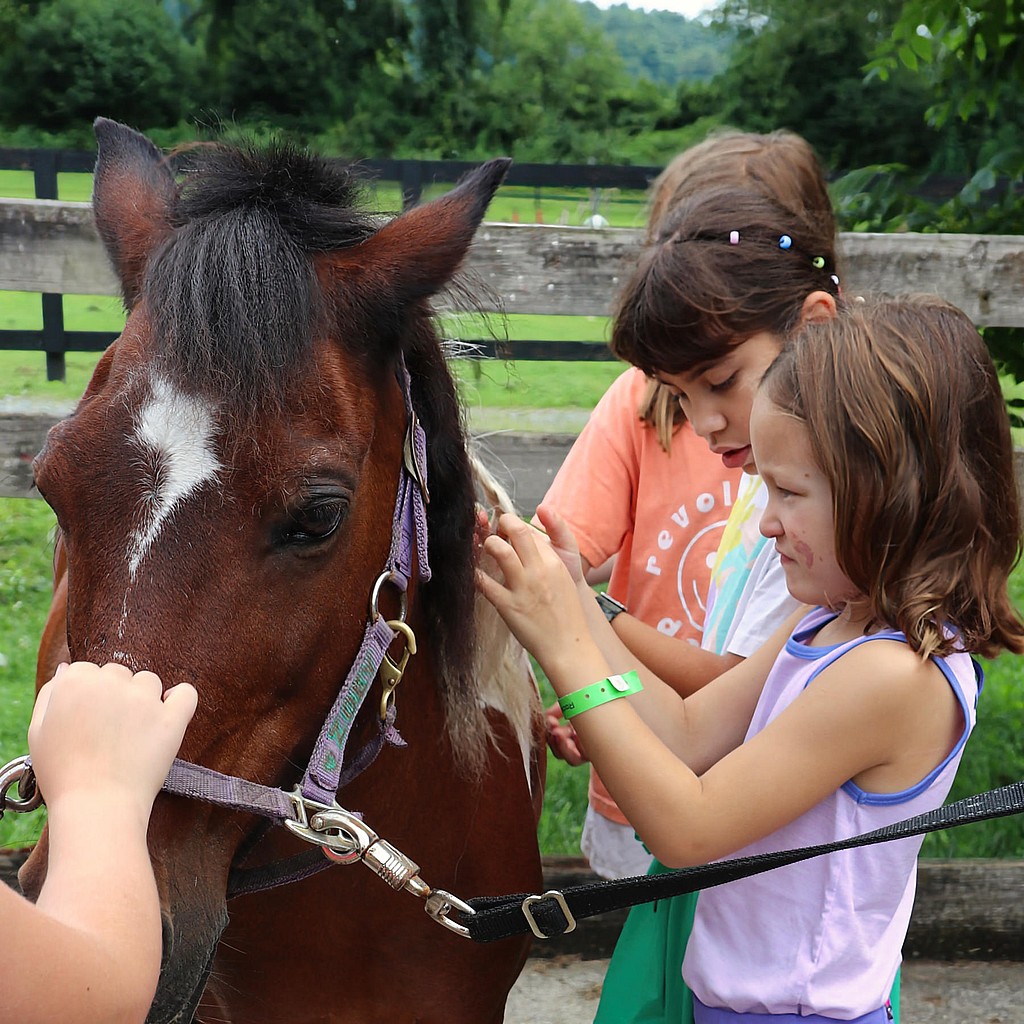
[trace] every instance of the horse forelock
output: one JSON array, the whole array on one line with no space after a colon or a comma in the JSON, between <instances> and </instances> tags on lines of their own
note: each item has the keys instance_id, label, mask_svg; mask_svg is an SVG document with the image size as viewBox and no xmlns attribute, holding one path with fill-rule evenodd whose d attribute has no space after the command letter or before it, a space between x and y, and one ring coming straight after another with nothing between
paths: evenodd
<instances>
[{"instance_id":1,"label":"horse forelock","mask_svg":"<svg viewBox=\"0 0 1024 1024\"><path fill-rule=\"evenodd\" d=\"M288 387L308 364L313 342L328 322L329 305L319 286L312 259L320 253L354 246L372 235L379 225L373 217L358 206L361 189L352 171L281 144L264 149L215 145L194 149L167 216L172 230L150 258L142 292L153 326L153 341L162 372L184 390L201 391L238 410L280 401Z\"/></svg>"}]
</instances>

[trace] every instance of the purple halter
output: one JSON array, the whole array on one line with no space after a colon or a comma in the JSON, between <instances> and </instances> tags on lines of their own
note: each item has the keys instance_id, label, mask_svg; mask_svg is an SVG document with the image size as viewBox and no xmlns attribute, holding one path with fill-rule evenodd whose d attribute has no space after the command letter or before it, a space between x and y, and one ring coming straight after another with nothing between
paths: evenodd
<instances>
[{"instance_id":1,"label":"purple halter","mask_svg":"<svg viewBox=\"0 0 1024 1024\"><path fill-rule=\"evenodd\" d=\"M336 792L370 764L385 743L405 745L394 726L395 708L391 698L409 655L415 652L414 636L405 623L408 586L415 570L423 582L430 581L425 506L429 498L427 487L426 438L412 407L410 378L403 359L398 370L408 416L402 466L393 518L391 544L386 566L373 586L368 620L357 656L322 728L302 780L291 792L257 784L176 758L162 787L166 792L261 816L267 828L278 823L320 849L306 851L276 864L252 869L232 865L227 897L263 890L308 876L334 863L363 863L396 890L405 890L423 899L427 915L461 937L470 937L470 929L449 914L475 915L475 908L445 890L430 887L420 878L418 865L365 825L359 813L346 810L335 802ZM42 803L27 754L0 768L0 819L5 811L29 812ZM346 746L355 720L379 672L384 680L379 735L346 766ZM387 582L401 594L401 619L386 621L376 608L379 590ZM387 648L401 635L407 643L406 654L397 665L388 658ZM257 830L239 859L244 859L265 832ZM17 797L8 793L16 784Z\"/></svg>"}]
</instances>

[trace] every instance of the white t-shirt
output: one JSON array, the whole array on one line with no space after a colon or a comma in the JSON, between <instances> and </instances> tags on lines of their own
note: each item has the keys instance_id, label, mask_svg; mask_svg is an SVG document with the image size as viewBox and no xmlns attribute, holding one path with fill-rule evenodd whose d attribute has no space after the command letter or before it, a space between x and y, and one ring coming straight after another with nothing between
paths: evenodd
<instances>
[{"instance_id":1,"label":"white t-shirt","mask_svg":"<svg viewBox=\"0 0 1024 1024\"><path fill-rule=\"evenodd\" d=\"M744 473L737 490L737 495L723 533L713 568L701 647L719 654L730 653L746 658L766 642L788 616L799 607L799 602L791 596L786 586L784 571L774 545L759 532L759 523L767 501L767 490L760 477Z\"/></svg>"}]
</instances>

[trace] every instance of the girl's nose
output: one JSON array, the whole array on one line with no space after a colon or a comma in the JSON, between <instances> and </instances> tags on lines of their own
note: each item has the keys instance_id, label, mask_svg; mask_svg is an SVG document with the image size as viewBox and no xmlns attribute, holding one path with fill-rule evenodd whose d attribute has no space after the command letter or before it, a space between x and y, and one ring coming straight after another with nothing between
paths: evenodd
<instances>
[{"instance_id":1,"label":"girl's nose","mask_svg":"<svg viewBox=\"0 0 1024 1024\"><path fill-rule=\"evenodd\" d=\"M770 498L762 514L759 524L759 530L762 535L768 539L780 536L782 532L781 524L773 508Z\"/></svg>"},{"instance_id":2,"label":"girl's nose","mask_svg":"<svg viewBox=\"0 0 1024 1024\"><path fill-rule=\"evenodd\" d=\"M698 400L689 402L687 412L692 426L697 434L710 444L713 444L714 436L725 428L728 423L712 402Z\"/></svg>"}]
</instances>

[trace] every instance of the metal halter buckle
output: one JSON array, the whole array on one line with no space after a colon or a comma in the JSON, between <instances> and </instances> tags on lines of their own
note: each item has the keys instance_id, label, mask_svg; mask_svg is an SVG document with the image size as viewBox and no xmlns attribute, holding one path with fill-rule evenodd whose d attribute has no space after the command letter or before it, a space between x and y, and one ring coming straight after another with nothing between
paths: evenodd
<instances>
[{"instance_id":1,"label":"metal halter buckle","mask_svg":"<svg viewBox=\"0 0 1024 1024\"><path fill-rule=\"evenodd\" d=\"M378 672L382 685L382 693L379 712L381 721L386 721L389 708L394 702L396 688L402 679L410 657L416 653L417 647L415 634L405 621L395 619L387 620L387 624L399 635L396 639L403 639L405 647L397 663L385 652Z\"/></svg>"},{"instance_id":2,"label":"metal halter buckle","mask_svg":"<svg viewBox=\"0 0 1024 1024\"><path fill-rule=\"evenodd\" d=\"M7 810L18 813L30 812L41 806L43 802L42 795L38 788L28 755L24 755L6 764L0 771L0 819ZM17 784L17 796L11 796L7 791Z\"/></svg>"},{"instance_id":3,"label":"metal halter buckle","mask_svg":"<svg viewBox=\"0 0 1024 1024\"><path fill-rule=\"evenodd\" d=\"M457 897L441 889L432 889L419 876L419 866L387 841L382 839L355 814L336 804L329 806L304 798L297 787L290 795L296 808L296 818L283 822L292 833L306 841L320 846L325 856L334 863L351 864L361 861L395 890L404 890L425 900L425 911L433 919L452 932L469 938L469 929L447 916L454 910L470 915L475 913L472 907Z\"/></svg>"}]
</instances>

